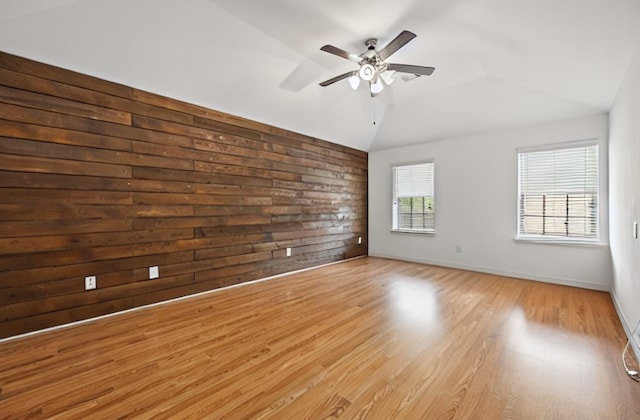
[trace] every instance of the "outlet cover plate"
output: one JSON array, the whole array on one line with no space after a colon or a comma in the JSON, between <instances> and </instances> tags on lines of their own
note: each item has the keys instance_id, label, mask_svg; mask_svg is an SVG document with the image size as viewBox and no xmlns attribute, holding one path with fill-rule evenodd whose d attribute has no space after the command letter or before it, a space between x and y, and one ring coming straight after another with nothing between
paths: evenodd
<instances>
[{"instance_id":1,"label":"outlet cover plate","mask_svg":"<svg viewBox=\"0 0 640 420\"><path fill-rule=\"evenodd\" d=\"M286 256L289 257L292 255L292 252L291 248L287 247L289 248L286 248Z\"/></svg>"},{"instance_id":2,"label":"outlet cover plate","mask_svg":"<svg viewBox=\"0 0 640 420\"><path fill-rule=\"evenodd\" d=\"M97 285L96 278L96 276L86 276L85 279L85 290L89 290L96 289Z\"/></svg>"},{"instance_id":3,"label":"outlet cover plate","mask_svg":"<svg viewBox=\"0 0 640 420\"><path fill-rule=\"evenodd\" d=\"M152 266L150 267L149 268L149 279L155 279L159 278L159 267L157 266Z\"/></svg>"}]
</instances>

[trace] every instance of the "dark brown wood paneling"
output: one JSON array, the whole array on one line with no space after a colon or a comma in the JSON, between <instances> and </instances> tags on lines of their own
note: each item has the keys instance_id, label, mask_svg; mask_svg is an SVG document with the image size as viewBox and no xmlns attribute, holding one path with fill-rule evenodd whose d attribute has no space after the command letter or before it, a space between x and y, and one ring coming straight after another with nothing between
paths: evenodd
<instances>
[{"instance_id":1,"label":"dark brown wood paneling","mask_svg":"<svg viewBox=\"0 0 640 420\"><path fill-rule=\"evenodd\" d=\"M245 119L0 52L0 338L286 272L367 254L367 153ZM97 290L84 291L84 276L97 275ZM148 266L160 266L160 279L148 280ZM292 257L286 257L286 248L292 248Z\"/></svg>"}]
</instances>

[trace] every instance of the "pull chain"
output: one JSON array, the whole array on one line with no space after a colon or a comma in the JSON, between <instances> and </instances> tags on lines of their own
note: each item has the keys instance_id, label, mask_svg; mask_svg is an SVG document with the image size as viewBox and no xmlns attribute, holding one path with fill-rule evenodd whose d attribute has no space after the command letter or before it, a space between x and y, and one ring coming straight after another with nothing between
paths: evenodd
<instances>
[{"instance_id":1,"label":"pull chain","mask_svg":"<svg viewBox=\"0 0 640 420\"><path fill-rule=\"evenodd\" d=\"M373 125L376 125L376 111L375 102L375 98L372 98L373 108Z\"/></svg>"}]
</instances>

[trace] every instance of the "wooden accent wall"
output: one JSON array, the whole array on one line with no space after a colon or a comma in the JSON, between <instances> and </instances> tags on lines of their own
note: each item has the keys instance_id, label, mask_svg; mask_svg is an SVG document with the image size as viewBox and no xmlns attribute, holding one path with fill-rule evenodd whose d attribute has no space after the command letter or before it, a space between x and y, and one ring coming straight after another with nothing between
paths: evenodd
<instances>
[{"instance_id":1,"label":"wooden accent wall","mask_svg":"<svg viewBox=\"0 0 640 420\"><path fill-rule=\"evenodd\" d=\"M0 338L330 262L367 254L367 153L273 127L0 52ZM84 291L84 276L97 275L97 290ZM148 266L159 265L160 279L148 280ZM286 257L285 248L292 247L292 257Z\"/></svg>"}]
</instances>

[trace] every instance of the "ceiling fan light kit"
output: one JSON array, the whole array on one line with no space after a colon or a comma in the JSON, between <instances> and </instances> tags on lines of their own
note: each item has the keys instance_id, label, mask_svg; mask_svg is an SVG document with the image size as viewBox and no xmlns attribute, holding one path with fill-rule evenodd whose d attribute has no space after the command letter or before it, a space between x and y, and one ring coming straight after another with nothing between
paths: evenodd
<instances>
[{"instance_id":1,"label":"ceiling fan light kit","mask_svg":"<svg viewBox=\"0 0 640 420\"><path fill-rule=\"evenodd\" d=\"M338 56L354 62L360 66L358 70L348 72L337 76L320 83L320 86L325 87L347 78L353 90L357 89L361 80L369 83L369 91L373 98L384 89L384 84L391 85L395 79L395 73L403 73L403 80L411 80L423 75L431 75L436 68L423 66L389 63L385 60L417 36L413 33L405 29L380 51L376 50L377 40L373 38L365 40L366 51L360 55L356 55L331 45L326 45L320 48L321 50Z\"/></svg>"}]
</instances>

